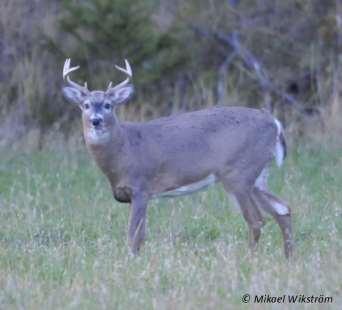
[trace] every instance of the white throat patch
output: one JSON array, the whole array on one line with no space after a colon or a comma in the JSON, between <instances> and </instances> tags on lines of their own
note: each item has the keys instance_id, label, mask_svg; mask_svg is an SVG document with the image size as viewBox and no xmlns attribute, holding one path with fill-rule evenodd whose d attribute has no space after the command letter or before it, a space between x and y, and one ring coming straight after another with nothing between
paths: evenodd
<instances>
[{"instance_id":1,"label":"white throat patch","mask_svg":"<svg viewBox=\"0 0 342 310\"><path fill-rule=\"evenodd\" d=\"M85 139L86 139L89 144L95 144L93 145L106 143L109 141L110 137L110 133L106 130L100 129L96 129L92 128L87 131Z\"/></svg>"}]
</instances>

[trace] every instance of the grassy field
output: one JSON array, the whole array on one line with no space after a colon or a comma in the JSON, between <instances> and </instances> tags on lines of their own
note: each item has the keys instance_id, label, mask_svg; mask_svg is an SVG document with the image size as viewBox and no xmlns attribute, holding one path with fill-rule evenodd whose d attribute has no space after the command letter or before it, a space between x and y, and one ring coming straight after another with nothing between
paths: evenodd
<instances>
[{"instance_id":1,"label":"grassy field","mask_svg":"<svg viewBox=\"0 0 342 310\"><path fill-rule=\"evenodd\" d=\"M280 232L274 221L269 220L264 228L257 253L252 257L247 248L247 228L240 214L234 211L221 187L217 186L205 192L183 198L152 201L148 213L148 239L139 257L131 257L127 251L126 231L128 219L128 207L113 201L106 181L86 154L85 149L21 154L1 150L0 159L0 309L239 309L247 306L240 300L244 294L269 294L276 297L285 294L323 295L333 297L333 302L327 305L313 304L282 305L286 308L311 309L342 309L342 149L317 146L304 146L292 151L283 169L272 169L271 188L292 205L296 250L293 260L288 264L283 256ZM265 305L257 305L250 302L248 308L264 309ZM277 305L267 305L270 309Z\"/></svg>"}]
</instances>

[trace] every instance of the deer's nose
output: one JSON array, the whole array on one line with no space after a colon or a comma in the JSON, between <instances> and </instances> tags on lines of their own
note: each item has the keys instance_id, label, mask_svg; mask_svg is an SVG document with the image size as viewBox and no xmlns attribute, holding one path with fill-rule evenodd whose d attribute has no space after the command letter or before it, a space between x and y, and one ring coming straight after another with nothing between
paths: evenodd
<instances>
[{"instance_id":1,"label":"deer's nose","mask_svg":"<svg viewBox=\"0 0 342 310\"><path fill-rule=\"evenodd\" d=\"M95 127L99 126L101 124L102 120L101 118L95 117L96 118L92 118L91 121L92 125Z\"/></svg>"}]
</instances>

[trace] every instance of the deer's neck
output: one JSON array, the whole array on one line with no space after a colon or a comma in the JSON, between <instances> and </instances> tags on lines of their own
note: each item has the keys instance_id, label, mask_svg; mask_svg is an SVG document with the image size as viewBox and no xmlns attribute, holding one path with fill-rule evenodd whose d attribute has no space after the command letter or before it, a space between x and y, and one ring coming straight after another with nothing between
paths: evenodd
<instances>
[{"instance_id":1,"label":"deer's neck","mask_svg":"<svg viewBox=\"0 0 342 310\"><path fill-rule=\"evenodd\" d=\"M92 133L88 132L85 136L86 143L88 148L90 152L94 158L97 164L102 171L108 178L112 186L116 184L120 177L120 159L124 150L125 142L125 134L123 128L118 124L109 131L97 137Z\"/></svg>"}]
</instances>

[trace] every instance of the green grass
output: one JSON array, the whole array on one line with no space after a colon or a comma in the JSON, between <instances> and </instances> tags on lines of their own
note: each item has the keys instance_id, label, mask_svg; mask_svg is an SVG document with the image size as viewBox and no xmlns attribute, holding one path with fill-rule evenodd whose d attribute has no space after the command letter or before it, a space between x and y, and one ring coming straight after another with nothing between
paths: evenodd
<instances>
[{"instance_id":1,"label":"green grass","mask_svg":"<svg viewBox=\"0 0 342 310\"><path fill-rule=\"evenodd\" d=\"M114 202L106 181L86 154L85 150L15 154L7 150L0 153L0 309L222 309L238 309L246 307L240 300L244 293L280 295L287 294L325 295L334 297L334 302L325 308L339 309L342 302L342 150L315 146L294 149L282 170L274 169L270 181L272 189L292 205L296 250L293 260L288 264L283 257L281 235L274 221L269 220L264 228L257 253L253 256L249 253L247 245L247 228L240 214L233 211L228 199L220 186L188 197L152 201L148 213L148 238L139 257L132 257L127 250L126 232L128 219L128 206ZM323 305L297 304L298 309L324 309Z\"/></svg>"}]
</instances>

